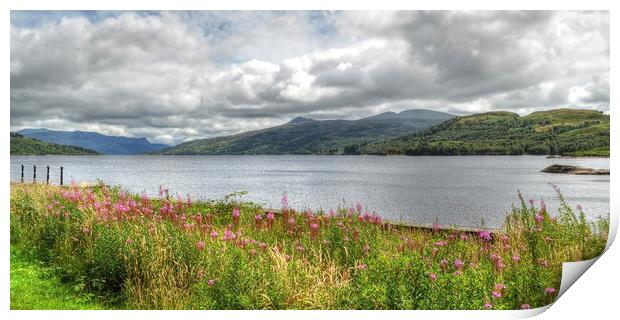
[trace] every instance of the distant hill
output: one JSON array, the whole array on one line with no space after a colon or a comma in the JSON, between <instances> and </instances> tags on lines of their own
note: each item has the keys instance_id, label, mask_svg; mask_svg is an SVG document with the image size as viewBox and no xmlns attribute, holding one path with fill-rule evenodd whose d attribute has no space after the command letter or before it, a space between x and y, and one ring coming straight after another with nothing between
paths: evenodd
<instances>
[{"instance_id":1,"label":"distant hill","mask_svg":"<svg viewBox=\"0 0 620 320\"><path fill-rule=\"evenodd\" d=\"M47 142L66 145L76 146L89 149L94 150L102 154L119 155L125 155L144 154L169 147L168 145L151 143L145 138L134 138L115 136L109 136L94 132L76 131L57 131L45 129L24 129L17 132L24 136Z\"/></svg>"},{"instance_id":2,"label":"distant hill","mask_svg":"<svg viewBox=\"0 0 620 320\"><path fill-rule=\"evenodd\" d=\"M610 117L598 111L578 109L555 109L557 110L535 112L522 118L518 114L507 112L491 112L458 117L420 132L384 141L364 144L350 153L377 154L438 155L503 154L547 154L609 156Z\"/></svg>"},{"instance_id":3,"label":"distant hill","mask_svg":"<svg viewBox=\"0 0 620 320\"><path fill-rule=\"evenodd\" d=\"M95 151L79 147L69 146L44 142L36 139L24 137L20 134L12 132L10 134L10 154L13 155L94 155L99 154Z\"/></svg>"},{"instance_id":4,"label":"distant hill","mask_svg":"<svg viewBox=\"0 0 620 320\"><path fill-rule=\"evenodd\" d=\"M378 141L409 134L425 129L455 117L450 114L428 110L408 110L398 113L389 112L370 117L357 120L316 120L300 117L282 125L260 130L246 132L235 135L189 141L173 147L155 152L159 154L340 154L346 152L345 147L368 142Z\"/></svg>"}]
</instances>

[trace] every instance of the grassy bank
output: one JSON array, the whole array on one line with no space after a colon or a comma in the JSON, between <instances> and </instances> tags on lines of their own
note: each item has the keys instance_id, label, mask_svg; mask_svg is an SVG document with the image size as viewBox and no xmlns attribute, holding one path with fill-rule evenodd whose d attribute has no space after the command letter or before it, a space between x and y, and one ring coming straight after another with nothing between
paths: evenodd
<instances>
[{"instance_id":1,"label":"grassy bank","mask_svg":"<svg viewBox=\"0 0 620 320\"><path fill-rule=\"evenodd\" d=\"M189 198L171 195L163 188L157 198L127 193L119 189L100 186L85 188L74 186L66 188L26 184L11 184L11 243L28 257L53 268L56 277L88 294L101 297L105 303L129 309L511 309L540 307L552 302L556 297L561 278L562 262L590 259L603 251L607 236L608 219L600 219L594 223L587 222L581 209L574 210L565 203L556 214L548 214L543 203L523 200L508 218L503 229L493 234L483 231L472 233L437 226L433 229L398 228L384 222L379 216L364 210L362 205L335 208L326 212L296 211L289 208L286 196L282 199L282 214L267 213L255 204L238 202L232 198L221 201L194 202Z\"/></svg>"},{"instance_id":2,"label":"grassy bank","mask_svg":"<svg viewBox=\"0 0 620 320\"><path fill-rule=\"evenodd\" d=\"M82 310L103 309L104 307L88 294L66 284L61 282L54 273L52 268L43 266L38 262L30 260L16 248L11 245L10 270L10 308L13 310Z\"/></svg>"}]
</instances>

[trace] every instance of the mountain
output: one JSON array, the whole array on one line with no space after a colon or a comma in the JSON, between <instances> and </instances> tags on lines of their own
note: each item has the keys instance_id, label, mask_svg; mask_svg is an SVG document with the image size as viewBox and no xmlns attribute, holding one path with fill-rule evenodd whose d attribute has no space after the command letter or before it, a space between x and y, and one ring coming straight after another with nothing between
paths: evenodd
<instances>
[{"instance_id":1,"label":"mountain","mask_svg":"<svg viewBox=\"0 0 620 320\"><path fill-rule=\"evenodd\" d=\"M79 147L69 146L44 142L42 141L31 138L27 138L18 133L10 132L10 154L13 155L92 155L99 154L95 151Z\"/></svg>"},{"instance_id":2,"label":"mountain","mask_svg":"<svg viewBox=\"0 0 620 320\"><path fill-rule=\"evenodd\" d=\"M458 117L416 133L378 142L364 144L351 153L376 154L439 155L502 154L545 154L609 156L610 117L598 111L579 109L558 109L554 110L536 112L522 117L517 114L508 112L491 112Z\"/></svg>"},{"instance_id":3,"label":"mountain","mask_svg":"<svg viewBox=\"0 0 620 320\"><path fill-rule=\"evenodd\" d=\"M134 138L115 136L109 136L94 132L76 131L56 131L45 129L24 129L17 132L24 136L47 142L66 145L76 146L93 150L103 154L120 155L146 154L158 150L169 147L168 145L160 144L152 144L145 138Z\"/></svg>"},{"instance_id":4,"label":"mountain","mask_svg":"<svg viewBox=\"0 0 620 320\"><path fill-rule=\"evenodd\" d=\"M173 147L155 152L159 154L337 154L346 152L345 147L358 144L388 139L413 133L455 117L450 114L428 110L416 110L408 110L398 113L389 112L370 117L357 120L317 120L299 117L285 124L279 126L227 136L189 141Z\"/></svg>"}]
</instances>

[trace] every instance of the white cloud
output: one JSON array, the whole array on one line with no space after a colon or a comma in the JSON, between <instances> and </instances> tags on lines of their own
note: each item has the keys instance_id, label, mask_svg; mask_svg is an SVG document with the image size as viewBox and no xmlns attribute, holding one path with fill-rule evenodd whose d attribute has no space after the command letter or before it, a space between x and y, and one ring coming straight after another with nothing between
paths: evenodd
<instances>
[{"instance_id":1,"label":"white cloud","mask_svg":"<svg viewBox=\"0 0 620 320\"><path fill-rule=\"evenodd\" d=\"M429 108L461 114L501 109L525 112L563 106L609 109L609 14L604 12L360 12L208 12L106 13L98 17L61 14L33 23L25 12L15 12L11 28L11 124L13 129L28 127L93 130L105 133L149 137L152 141L172 143L190 139L234 133L279 124L299 115L321 118L355 118L389 110L397 111L409 108Z\"/></svg>"}]
</instances>

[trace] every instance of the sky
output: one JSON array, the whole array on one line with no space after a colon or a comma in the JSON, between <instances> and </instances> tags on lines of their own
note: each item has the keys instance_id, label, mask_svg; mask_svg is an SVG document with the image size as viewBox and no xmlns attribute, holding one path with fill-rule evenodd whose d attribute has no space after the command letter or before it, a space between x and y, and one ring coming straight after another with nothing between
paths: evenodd
<instances>
[{"instance_id":1,"label":"sky","mask_svg":"<svg viewBox=\"0 0 620 320\"><path fill-rule=\"evenodd\" d=\"M150 11L12 11L10 34L10 92L11 130L34 128L95 131L105 134L147 138L152 142L174 144L193 139L226 135L283 124L298 116L320 119L356 119L383 112L422 108L460 115L499 110L512 111L523 115L536 111L565 107L597 109L609 113L610 89L610 29L608 12L582 11L473 11L189 11L156 12Z\"/></svg>"}]
</instances>

